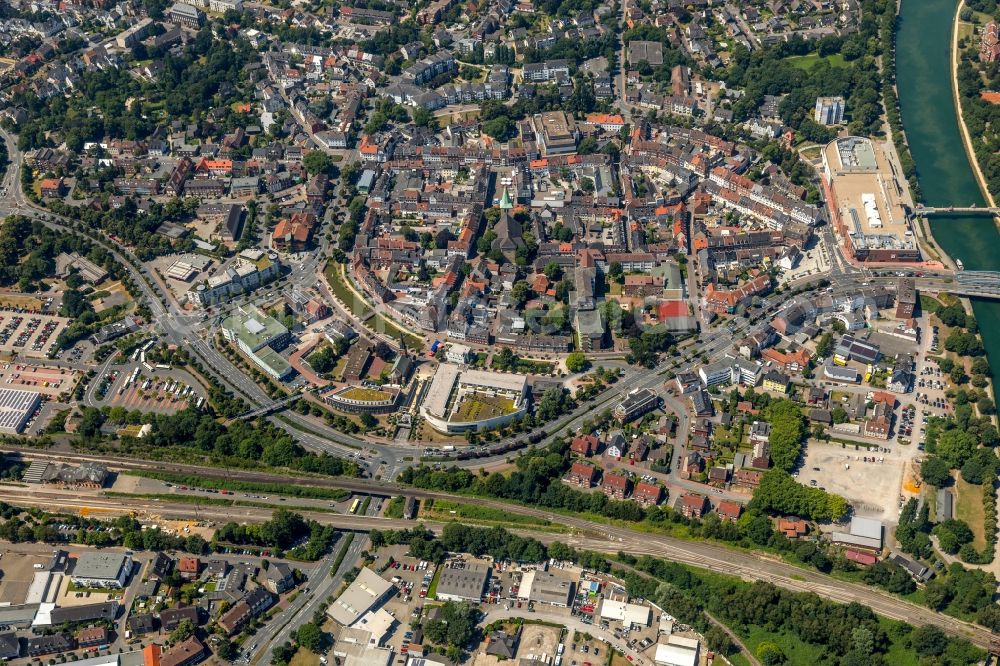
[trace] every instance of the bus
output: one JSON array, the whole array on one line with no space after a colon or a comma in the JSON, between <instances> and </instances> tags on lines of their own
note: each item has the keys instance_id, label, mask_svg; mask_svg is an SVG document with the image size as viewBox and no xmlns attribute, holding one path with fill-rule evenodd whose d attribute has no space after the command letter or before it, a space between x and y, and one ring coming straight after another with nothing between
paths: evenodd
<instances>
[{"instance_id":1,"label":"bus","mask_svg":"<svg viewBox=\"0 0 1000 666\"><path fill-rule=\"evenodd\" d=\"M351 515L352 514L356 514L359 508L361 503L360 499L356 498L352 503L350 510Z\"/></svg>"}]
</instances>

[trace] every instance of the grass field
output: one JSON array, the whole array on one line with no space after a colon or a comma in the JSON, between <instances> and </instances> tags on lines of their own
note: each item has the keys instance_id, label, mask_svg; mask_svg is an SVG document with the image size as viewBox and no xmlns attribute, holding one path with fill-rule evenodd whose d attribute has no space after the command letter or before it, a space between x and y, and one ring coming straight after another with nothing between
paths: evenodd
<instances>
[{"instance_id":1,"label":"grass field","mask_svg":"<svg viewBox=\"0 0 1000 666\"><path fill-rule=\"evenodd\" d=\"M977 550L982 550L986 545L984 525L985 516L982 498L983 492L981 487L967 483L958 475L956 480L955 517L966 522L974 534L973 544Z\"/></svg>"},{"instance_id":2,"label":"grass field","mask_svg":"<svg viewBox=\"0 0 1000 666\"><path fill-rule=\"evenodd\" d=\"M833 67L844 67L846 63L841 54L835 54L827 56L820 56L816 53L803 56L792 56L786 59L797 68L808 71L812 66L821 61L826 61Z\"/></svg>"},{"instance_id":3,"label":"grass field","mask_svg":"<svg viewBox=\"0 0 1000 666\"><path fill-rule=\"evenodd\" d=\"M421 511L421 516L428 517L434 517L442 519L461 519L473 521L508 523L520 525L548 526L552 523L547 520L531 516L512 514L504 510L444 500L435 500L432 506Z\"/></svg>"},{"instance_id":4,"label":"grass field","mask_svg":"<svg viewBox=\"0 0 1000 666\"><path fill-rule=\"evenodd\" d=\"M0 307L4 308L40 310L42 306L43 301L37 297L24 295L12 294L0 294Z\"/></svg>"},{"instance_id":5,"label":"grass field","mask_svg":"<svg viewBox=\"0 0 1000 666\"><path fill-rule=\"evenodd\" d=\"M390 392L380 390L360 387L353 387L339 394L343 398L360 401L369 402L378 402L387 400L391 398Z\"/></svg>"},{"instance_id":6,"label":"grass field","mask_svg":"<svg viewBox=\"0 0 1000 666\"><path fill-rule=\"evenodd\" d=\"M344 282L341 264L331 260L327 264L323 271L335 296L345 303L352 313L359 317L363 318L369 315L372 311L371 307L365 302L357 297Z\"/></svg>"},{"instance_id":7,"label":"grass field","mask_svg":"<svg viewBox=\"0 0 1000 666\"><path fill-rule=\"evenodd\" d=\"M402 330L390 320L380 314L376 314L371 320L370 325L376 332L385 334L398 341L401 333L408 348L412 351L419 351L424 347L425 341L421 338L417 337Z\"/></svg>"},{"instance_id":8,"label":"grass field","mask_svg":"<svg viewBox=\"0 0 1000 666\"><path fill-rule=\"evenodd\" d=\"M509 414L515 411L513 402L510 398L495 396L488 396L476 393L469 393L462 397L461 403L450 420L457 422L477 421L485 420Z\"/></svg>"}]
</instances>

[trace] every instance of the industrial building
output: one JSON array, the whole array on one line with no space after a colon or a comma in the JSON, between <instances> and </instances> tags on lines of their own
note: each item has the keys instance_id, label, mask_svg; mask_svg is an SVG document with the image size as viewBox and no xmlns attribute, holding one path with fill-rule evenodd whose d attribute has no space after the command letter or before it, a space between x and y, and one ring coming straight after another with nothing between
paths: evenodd
<instances>
[{"instance_id":1,"label":"industrial building","mask_svg":"<svg viewBox=\"0 0 1000 666\"><path fill-rule=\"evenodd\" d=\"M22 432L27 423L32 417L40 405L40 392L5 388L0 388L0 433L15 434Z\"/></svg>"},{"instance_id":2,"label":"industrial building","mask_svg":"<svg viewBox=\"0 0 1000 666\"><path fill-rule=\"evenodd\" d=\"M371 569L366 567L360 571L357 577L345 591L327 608L327 614L342 626L347 627L351 626L371 610L375 610L391 596L394 586Z\"/></svg>"},{"instance_id":3,"label":"industrial building","mask_svg":"<svg viewBox=\"0 0 1000 666\"><path fill-rule=\"evenodd\" d=\"M482 596L490 577L490 568L484 564L461 562L454 562L446 564L441 570L435 597L440 600L480 602Z\"/></svg>"},{"instance_id":4,"label":"industrial building","mask_svg":"<svg viewBox=\"0 0 1000 666\"><path fill-rule=\"evenodd\" d=\"M874 551L881 551L883 543L883 526L882 522L872 519L860 517L853 517L850 524L849 532L835 532L830 536L833 543Z\"/></svg>"},{"instance_id":5,"label":"industrial building","mask_svg":"<svg viewBox=\"0 0 1000 666\"><path fill-rule=\"evenodd\" d=\"M543 603L559 607L568 607L573 596L574 588L574 582L548 571L534 570L525 573L518 590L518 598L524 600L537 603Z\"/></svg>"}]
</instances>

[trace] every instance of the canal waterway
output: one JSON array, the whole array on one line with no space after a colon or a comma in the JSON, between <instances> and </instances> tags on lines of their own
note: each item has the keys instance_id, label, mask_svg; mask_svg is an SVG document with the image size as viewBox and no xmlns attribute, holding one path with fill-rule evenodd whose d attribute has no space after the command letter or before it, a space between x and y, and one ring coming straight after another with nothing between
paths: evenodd
<instances>
[{"instance_id":1,"label":"canal waterway","mask_svg":"<svg viewBox=\"0 0 1000 666\"><path fill-rule=\"evenodd\" d=\"M924 202L927 206L984 206L985 202L962 144L951 85L951 47L953 23L958 0L902 0L897 38L896 60L897 84L903 123L910 149L916 163ZM967 270L1000 270L1000 234L991 217L983 215L971 216L930 216L931 229L936 240L952 258L961 260ZM1000 301L973 300L973 306L991 364L1000 372Z\"/></svg>"}]
</instances>

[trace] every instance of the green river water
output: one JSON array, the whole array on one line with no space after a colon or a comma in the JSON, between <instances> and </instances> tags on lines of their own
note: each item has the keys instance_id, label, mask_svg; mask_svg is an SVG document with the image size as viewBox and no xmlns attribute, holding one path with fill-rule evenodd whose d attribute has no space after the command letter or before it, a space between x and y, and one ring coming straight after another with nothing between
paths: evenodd
<instances>
[{"instance_id":1,"label":"green river water","mask_svg":"<svg viewBox=\"0 0 1000 666\"><path fill-rule=\"evenodd\" d=\"M986 205L962 145L951 87L950 53L953 21L957 7L955 0L902 0L897 40L896 64L898 93L906 136L918 169L918 175L925 203L929 206ZM967 270L1000 270L1000 236L991 216L930 216L932 232L938 242L952 258L961 260ZM973 300L973 305L990 361L1000 365L1000 301Z\"/></svg>"}]
</instances>

